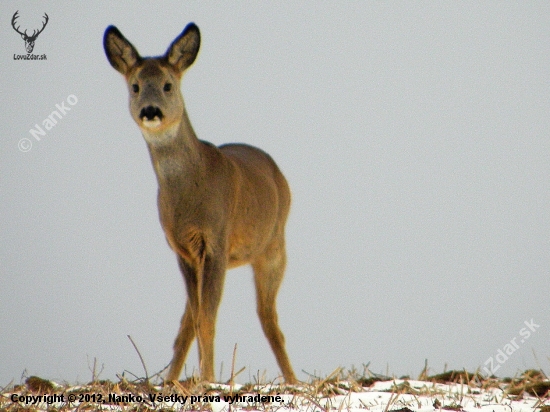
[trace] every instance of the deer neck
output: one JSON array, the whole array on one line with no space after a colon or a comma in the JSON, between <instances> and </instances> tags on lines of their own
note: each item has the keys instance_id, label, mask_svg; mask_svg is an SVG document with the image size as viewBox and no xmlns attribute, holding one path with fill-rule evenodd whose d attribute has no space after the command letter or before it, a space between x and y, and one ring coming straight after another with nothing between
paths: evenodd
<instances>
[{"instance_id":1,"label":"deer neck","mask_svg":"<svg viewBox=\"0 0 550 412\"><path fill-rule=\"evenodd\" d=\"M196 136L188 118L186 111L184 110L181 121L159 132L142 129L142 133L147 143L159 186L159 193L166 195L180 193L188 186L194 185L204 173L204 167L201 162L203 146Z\"/></svg>"}]
</instances>

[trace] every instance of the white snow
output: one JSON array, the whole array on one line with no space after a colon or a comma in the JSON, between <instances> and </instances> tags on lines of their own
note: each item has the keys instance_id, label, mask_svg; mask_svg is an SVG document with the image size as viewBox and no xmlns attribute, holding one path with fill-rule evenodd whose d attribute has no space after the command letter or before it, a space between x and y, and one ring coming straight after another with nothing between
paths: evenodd
<instances>
[{"instance_id":1,"label":"white snow","mask_svg":"<svg viewBox=\"0 0 550 412\"><path fill-rule=\"evenodd\" d=\"M63 411L90 409L110 411L126 411L138 406L143 410L163 410L167 408L177 411L210 409L214 412L233 411L351 411L388 412L394 411L407 412L443 412L447 411L472 412L533 412L545 405L550 405L550 398L541 399L525 394L518 397L509 396L502 388L483 389L465 384L442 384L420 381L395 379L395 380L376 382L370 387L357 391L357 385L340 382L329 387L334 395L316 395L312 386L295 386L289 392L288 387L273 385L261 385L248 392L238 393L245 398L235 401L226 397L232 390L228 385L211 385L206 392L197 394L201 399L193 401L187 391L178 393L179 399L172 402L151 402L148 392L136 393L117 391L116 396L142 397L138 401L116 404L109 402L57 402L48 404L45 397L36 403L32 403L36 398L29 398L25 405L24 397L36 395L18 391L0 393L0 409L12 406L14 397L24 396L17 402L21 407L31 407L37 411L46 411L52 408L57 408ZM79 386L62 389L66 400L70 394L94 393L94 387ZM257 402L252 399L267 395L278 396L275 402ZM234 393L242 390L244 386L236 385L232 387ZM161 391L161 386L153 389ZM209 396L208 401L202 396Z\"/></svg>"}]
</instances>

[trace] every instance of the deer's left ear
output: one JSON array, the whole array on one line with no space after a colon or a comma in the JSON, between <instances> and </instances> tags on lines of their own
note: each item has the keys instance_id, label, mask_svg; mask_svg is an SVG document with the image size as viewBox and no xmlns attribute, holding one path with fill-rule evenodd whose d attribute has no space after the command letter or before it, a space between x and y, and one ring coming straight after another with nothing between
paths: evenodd
<instances>
[{"instance_id":1,"label":"deer's left ear","mask_svg":"<svg viewBox=\"0 0 550 412\"><path fill-rule=\"evenodd\" d=\"M124 75L126 75L133 66L141 60L141 58L135 48L121 33L115 26L109 26L106 30L104 36L104 47L107 58L112 66L118 71Z\"/></svg>"},{"instance_id":2,"label":"deer's left ear","mask_svg":"<svg viewBox=\"0 0 550 412\"><path fill-rule=\"evenodd\" d=\"M168 62L170 64L176 68L180 73L189 67L195 60L200 47L200 33L198 27L193 23L189 23L184 30L172 43L164 56Z\"/></svg>"}]
</instances>

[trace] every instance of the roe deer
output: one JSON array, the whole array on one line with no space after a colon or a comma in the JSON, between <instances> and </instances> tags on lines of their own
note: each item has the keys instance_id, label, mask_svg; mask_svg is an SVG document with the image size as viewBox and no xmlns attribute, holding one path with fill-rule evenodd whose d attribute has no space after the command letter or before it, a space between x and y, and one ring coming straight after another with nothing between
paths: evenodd
<instances>
[{"instance_id":1,"label":"roe deer","mask_svg":"<svg viewBox=\"0 0 550 412\"><path fill-rule=\"evenodd\" d=\"M250 263L254 272L258 315L264 332L270 344L286 382L293 383L297 381L285 349L284 337L278 325L276 306L276 296L282 281L286 262L284 230L291 199L289 187L283 175L271 157L260 149L244 144L228 144L217 147L196 137L188 117L180 89L180 81L185 70L195 61L200 45L200 34L197 26L191 22L169 47L163 57L142 58L132 44L113 25L107 28L104 35L104 48L110 64L124 76L128 85L131 115L140 128L148 147L158 183L158 205L160 220L168 243L176 254L187 290L187 301L180 328L174 344L174 354L167 377L168 381L177 380L193 340L197 336L201 380L214 381L214 341L216 316L222 294L226 269Z\"/></svg>"}]
</instances>

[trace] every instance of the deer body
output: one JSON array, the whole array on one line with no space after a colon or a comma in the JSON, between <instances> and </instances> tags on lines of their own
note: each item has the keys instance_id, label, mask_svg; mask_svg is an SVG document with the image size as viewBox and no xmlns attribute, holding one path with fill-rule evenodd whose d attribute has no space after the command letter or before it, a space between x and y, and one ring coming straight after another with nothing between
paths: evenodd
<instances>
[{"instance_id":1,"label":"deer body","mask_svg":"<svg viewBox=\"0 0 550 412\"><path fill-rule=\"evenodd\" d=\"M111 26L105 31L104 46L110 64L125 76L130 91L130 110L146 141L158 182L158 205L160 221L169 244L176 254L187 290L187 304L174 345L174 354L166 380L178 379L190 346L196 337L198 342L201 379L208 381L214 381L214 340L216 315L222 295L225 273L228 268L250 263L253 267L257 298L257 309L264 332L271 346L286 381L292 384L296 379L286 352L283 335L278 325L275 299L283 277L286 261L284 229L290 206L290 190L284 177L271 157L259 149L243 144L229 144L218 147L197 138L187 115L179 86L183 72L194 62L200 45L200 36L197 26L191 23L173 42L164 56L155 58L141 58L135 49L115 27Z\"/></svg>"}]
</instances>

